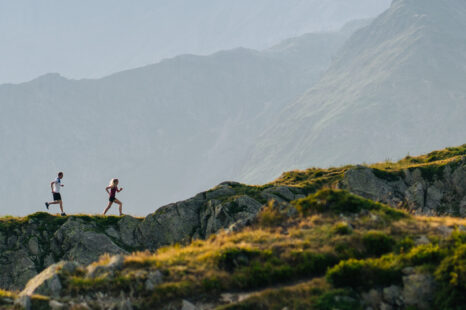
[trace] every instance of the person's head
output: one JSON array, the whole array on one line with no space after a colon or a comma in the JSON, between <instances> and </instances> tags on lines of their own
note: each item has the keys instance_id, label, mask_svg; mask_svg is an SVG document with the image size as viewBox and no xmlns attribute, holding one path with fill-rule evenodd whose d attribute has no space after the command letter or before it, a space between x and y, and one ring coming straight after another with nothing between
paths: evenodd
<instances>
[{"instance_id":1,"label":"person's head","mask_svg":"<svg viewBox=\"0 0 466 310\"><path fill-rule=\"evenodd\" d=\"M59 172L58 174L58 178L61 179L63 178L63 172Z\"/></svg>"},{"instance_id":2,"label":"person's head","mask_svg":"<svg viewBox=\"0 0 466 310\"><path fill-rule=\"evenodd\" d=\"M113 187L118 185L119 181L118 179L114 178L115 179L111 179L109 185L110 186L112 186Z\"/></svg>"}]
</instances>

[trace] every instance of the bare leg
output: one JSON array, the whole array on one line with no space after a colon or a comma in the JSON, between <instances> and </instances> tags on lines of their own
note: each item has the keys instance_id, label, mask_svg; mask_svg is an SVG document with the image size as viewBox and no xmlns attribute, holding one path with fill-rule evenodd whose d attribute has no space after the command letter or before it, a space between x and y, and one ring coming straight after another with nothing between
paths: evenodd
<instances>
[{"instance_id":1,"label":"bare leg","mask_svg":"<svg viewBox=\"0 0 466 310\"><path fill-rule=\"evenodd\" d=\"M55 201L51 202L48 202L49 205L58 204L62 202L60 201Z\"/></svg>"},{"instance_id":2,"label":"bare leg","mask_svg":"<svg viewBox=\"0 0 466 310\"><path fill-rule=\"evenodd\" d=\"M119 206L119 215L121 216L123 215L122 210L122 202L117 199L115 199L115 201Z\"/></svg>"},{"instance_id":3,"label":"bare leg","mask_svg":"<svg viewBox=\"0 0 466 310\"><path fill-rule=\"evenodd\" d=\"M59 202L61 213L64 213L63 208L63 203L61 199Z\"/></svg>"},{"instance_id":4,"label":"bare leg","mask_svg":"<svg viewBox=\"0 0 466 310\"><path fill-rule=\"evenodd\" d=\"M110 208L113 203L114 202L109 201L108 205L105 210L103 214L103 215L107 215L106 214Z\"/></svg>"}]
</instances>

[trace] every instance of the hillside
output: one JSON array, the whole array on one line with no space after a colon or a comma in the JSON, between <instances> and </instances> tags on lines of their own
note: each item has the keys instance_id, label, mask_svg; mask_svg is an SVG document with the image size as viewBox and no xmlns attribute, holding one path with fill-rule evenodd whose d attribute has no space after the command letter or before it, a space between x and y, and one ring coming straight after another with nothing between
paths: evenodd
<instances>
[{"instance_id":1,"label":"hillside","mask_svg":"<svg viewBox=\"0 0 466 310\"><path fill-rule=\"evenodd\" d=\"M466 113L466 56L464 52L466 48L466 2L459 0L395 0L389 9L378 17L369 25L354 33L338 53L329 69L316 84L311 87L297 100L284 108L271 127L264 131L251 151L242 171L242 180L259 183L274 178L285 169L301 169L311 166L329 166L362 162L371 162L401 158L409 154L421 154L429 150L464 143L466 128L463 120Z\"/></svg>"},{"instance_id":2,"label":"hillside","mask_svg":"<svg viewBox=\"0 0 466 310\"><path fill-rule=\"evenodd\" d=\"M233 175L257 131L264 127L273 113L287 102L296 98L326 70L333 55L350 34L345 32L310 34L289 40L284 44L262 51L241 48L204 56L186 55L163 61L157 64L119 73L98 80L70 80L55 74L46 75L27 83L0 86L0 101L5 112L0 114L0 147L3 151L0 195L2 204L6 206L20 205L24 209L4 208L3 214L23 215L34 212L49 198L49 183L59 169L65 172L63 193L65 208L68 212L95 212L105 206L105 187L109 179L119 177L125 190L121 195L122 202L128 202L128 208L138 206L139 215L146 215L165 203L188 197ZM18 191L28 195L11 195Z\"/></svg>"},{"instance_id":3,"label":"hillside","mask_svg":"<svg viewBox=\"0 0 466 310\"><path fill-rule=\"evenodd\" d=\"M22 289L28 280L43 271L27 284L17 301L25 305L32 300L35 307L61 303L65 309L73 304L84 303L92 309L119 307L170 309L181 309L181 304L195 304L201 309L213 309L222 305L229 309L281 309L286 306L296 309L329 309L336 307L356 308L371 304L377 310L384 304L406 308L410 306L426 309L425 305L437 305L437 309L450 309L455 303L463 302L461 280L451 280L453 270L462 279L465 220L458 217L425 217L421 215L443 214L464 217L466 213L466 145L433 152L419 157L408 157L396 163L387 162L371 165L287 172L273 182L262 186L250 186L233 182L225 182L190 199L165 206L145 218L88 216L84 215L60 217L39 213L23 218L1 218L0 223L0 288ZM5 308L13 300L16 293L3 292ZM103 253L121 254L126 256L105 256L95 263ZM54 264L66 259L73 262ZM362 196L354 196L349 191Z\"/></svg>"}]
</instances>

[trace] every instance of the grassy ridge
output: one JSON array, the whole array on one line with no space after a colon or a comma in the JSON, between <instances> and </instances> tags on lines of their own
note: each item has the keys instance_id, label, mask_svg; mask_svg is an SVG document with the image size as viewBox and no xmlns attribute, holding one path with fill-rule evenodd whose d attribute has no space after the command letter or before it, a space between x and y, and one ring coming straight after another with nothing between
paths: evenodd
<instances>
[{"instance_id":1,"label":"grassy ridge","mask_svg":"<svg viewBox=\"0 0 466 310\"><path fill-rule=\"evenodd\" d=\"M84 294L98 290L108 292L132 291L139 301L135 308L155 307L181 298L204 300L215 299L221 292L239 292L264 289L271 286L284 285L284 291L264 292L243 302L228 306L223 309L280 309L293 303L296 309L330 309L334 307L356 309L359 305L357 294L370 287L381 287L400 283L402 267L410 266L434 273L447 289L440 290L438 294L446 294L456 303L458 296L446 292L456 292L451 277L442 270L455 270L462 277L462 249L466 234L458 231L447 239L435 228L439 226L466 225L466 220L449 218L418 218L383 205L366 200L342 191L324 190L286 206L272 203L266 206L259 216L256 224L238 233L220 233L204 241L198 240L186 246L175 245L159 249L154 253L144 252L134 253L125 258L124 269L116 275L93 278L86 277L83 270L66 279L66 287L70 294L77 295ZM144 284L150 270L163 273L164 282L149 293L144 288ZM427 236L430 244L417 246L415 242L421 236ZM98 264L108 263L108 257L104 257ZM302 285L294 286L295 281L305 281ZM332 298L337 295L343 298ZM438 297L439 301L446 299Z\"/></svg>"}]
</instances>

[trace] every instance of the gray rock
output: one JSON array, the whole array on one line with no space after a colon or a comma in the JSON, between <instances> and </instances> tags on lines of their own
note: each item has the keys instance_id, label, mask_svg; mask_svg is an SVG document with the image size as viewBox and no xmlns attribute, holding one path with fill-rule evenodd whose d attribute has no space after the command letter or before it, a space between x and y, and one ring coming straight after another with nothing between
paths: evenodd
<instances>
[{"instance_id":1,"label":"gray rock","mask_svg":"<svg viewBox=\"0 0 466 310\"><path fill-rule=\"evenodd\" d=\"M271 199L273 199L280 202L288 202L296 199L296 195L291 191L289 187L283 186L280 186L276 187L272 187L264 190L261 194L264 198Z\"/></svg>"},{"instance_id":2,"label":"gray rock","mask_svg":"<svg viewBox=\"0 0 466 310\"><path fill-rule=\"evenodd\" d=\"M405 305L410 306L416 307L420 310L424 310L430 309L435 291L436 286L435 281L432 275L428 274L413 274L411 275L403 276L403 291L402 293Z\"/></svg>"},{"instance_id":3,"label":"gray rock","mask_svg":"<svg viewBox=\"0 0 466 310\"><path fill-rule=\"evenodd\" d=\"M74 274L75 272L80 266L77 262L66 261L61 268L61 273L66 274Z\"/></svg>"},{"instance_id":4,"label":"gray rock","mask_svg":"<svg viewBox=\"0 0 466 310\"><path fill-rule=\"evenodd\" d=\"M118 223L120 234L120 239L125 245L133 248L137 248L141 246L141 242L139 240L138 235L139 229L139 225L142 221L131 216L125 215Z\"/></svg>"},{"instance_id":5,"label":"gray rock","mask_svg":"<svg viewBox=\"0 0 466 310\"><path fill-rule=\"evenodd\" d=\"M28 280L37 275L37 270L33 260L28 250L22 249L17 249L19 250L3 251L0 254L2 256L3 260L2 264L0 264L0 287L5 288L16 290L21 289L26 284Z\"/></svg>"},{"instance_id":6,"label":"gray rock","mask_svg":"<svg viewBox=\"0 0 466 310\"><path fill-rule=\"evenodd\" d=\"M146 248L151 249L155 249L161 246L178 242L189 241L194 233L199 227L199 215L200 209L203 204L203 200L193 199L188 199L188 200L165 206L160 208L154 213L147 216L139 227L141 234L141 240Z\"/></svg>"},{"instance_id":7,"label":"gray rock","mask_svg":"<svg viewBox=\"0 0 466 310\"><path fill-rule=\"evenodd\" d=\"M55 300L50 300L49 302L49 306L51 309L52 310L65 310L67 308L66 304L59 302Z\"/></svg>"},{"instance_id":8,"label":"gray rock","mask_svg":"<svg viewBox=\"0 0 466 310\"><path fill-rule=\"evenodd\" d=\"M60 262L49 267L33 278L29 280L24 289L19 295L20 297L25 295L30 296L34 294L39 294L54 297L59 297L61 293L62 287L58 274L59 270L64 266L65 262Z\"/></svg>"},{"instance_id":9,"label":"gray rock","mask_svg":"<svg viewBox=\"0 0 466 310\"><path fill-rule=\"evenodd\" d=\"M181 310L199 310L195 305L186 300L184 300L183 299L182 304Z\"/></svg>"},{"instance_id":10,"label":"gray rock","mask_svg":"<svg viewBox=\"0 0 466 310\"><path fill-rule=\"evenodd\" d=\"M431 215L447 214L457 216L466 216L466 159L463 159L458 162L454 162L445 166L442 175L424 177L421 168L411 169L406 169L396 177L377 177L373 169L366 167L358 166L347 171L343 179L338 185L339 188L347 190L353 193L372 200L382 202L390 205L394 207L404 206L411 210L416 214Z\"/></svg>"},{"instance_id":11,"label":"gray rock","mask_svg":"<svg viewBox=\"0 0 466 310\"><path fill-rule=\"evenodd\" d=\"M255 217L261 208L261 204L248 196L241 196L231 201L222 203L220 201L212 200L208 202L205 208L201 213L200 218L201 225L201 230L205 237L217 232L221 229L225 229L235 224L240 223L244 225Z\"/></svg>"},{"instance_id":12,"label":"gray rock","mask_svg":"<svg viewBox=\"0 0 466 310\"><path fill-rule=\"evenodd\" d=\"M31 310L31 300L30 296L26 295L20 295L22 296L18 296L15 301L15 305L17 305L22 308L20 309L27 310Z\"/></svg>"},{"instance_id":13,"label":"gray rock","mask_svg":"<svg viewBox=\"0 0 466 310\"><path fill-rule=\"evenodd\" d=\"M147 280L145 282L145 288L147 291L151 291L155 289L154 288L163 283L163 276L161 272L157 270L158 271L154 271L150 272L147 276Z\"/></svg>"},{"instance_id":14,"label":"gray rock","mask_svg":"<svg viewBox=\"0 0 466 310\"><path fill-rule=\"evenodd\" d=\"M418 245L422 245L429 244L430 242L430 240L426 237L428 236L423 235L419 236L415 241L415 244Z\"/></svg>"},{"instance_id":15,"label":"gray rock","mask_svg":"<svg viewBox=\"0 0 466 310\"><path fill-rule=\"evenodd\" d=\"M402 294L402 290L400 287L392 285L392 286L383 289L383 300L387 303L392 306L401 307L404 305L404 302Z\"/></svg>"},{"instance_id":16,"label":"gray rock","mask_svg":"<svg viewBox=\"0 0 466 310\"><path fill-rule=\"evenodd\" d=\"M133 308L132 304L130 300L126 299L126 300L120 302L117 307L118 309L119 310L133 310Z\"/></svg>"},{"instance_id":17,"label":"gray rock","mask_svg":"<svg viewBox=\"0 0 466 310\"><path fill-rule=\"evenodd\" d=\"M106 234L111 237L118 240L119 238L120 240L120 236L119 233L112 227L110 227L105 230L105 232Z\"/></svg>"},{"instance_id":18,"label":"gray rock","mask_svg":"<svg viewBox=\"0 0 466 310\"><path fill-rule=\"evenodd\" d=\"M120 270L122 269L124 262L124 256L120 255L116 255L111 257L109 262L107 264L103 265L89 265L87 268L87 277L94 278L98 277L104 274L106 274L113 275L115 271Z\"/></svg>"},{"instance_id":19,"label":"gray rock","mask_svg":"<svg viewBox=\"0 0 466 310\"><path fill-rule=\"evenodd\" d=\"M109 237L102 233L98 232L94 224L85 222L80 219L71 217L54 233L54 239L56 239L56 244L60 244L57 254L64 253L62 257L64 260L76 261L82 264L89 264L94 261L98 260L99 257L105 253L112 254L126 254L127 252L116 245Z\"/></svg>"},{"instance_id":20,"label":"gray rock","mask_svg":"<svg viewBox=\"0 0 466 310\"><path fill-rule=\"evenodd\" d=\"M235 190L231 188L228 184L221 184L213 189L213 190L206 192L205 195L206 199L209 200L216 199L228 196L232 196L236 194Z\"/></svg>"},{"instance_id":21,"label":"gray rock","mask_svg":"<svg viewBox=\"0 0 466 310\"><path fill-rule=\"evenodd\" d=\"M384 302L383 301L380 305L380 310L394 310L395 308L391 305Z\"/></svg>"},{"instance_id":22,"label":"gray rock","mask_svg":"<svg viewBox=\"0 0 466 310\"><path fill-rule=\"evenodd\" d=\"M372 289L368 292L362 293L361 296L364 305L368 307L372 307L374 309L379 309L379 307L382 301L382 296L381 292L375 289Z\"/></svg>"},{"instance_id":23,"label":"gray rock","mask_svg":"<svg viewBox=\"0 0 466 310\"><path fill-rule=\"evenodd\" d=\"M33 237L29 239L28 244L28 248L31 254L34 255L39 255L40 253L39 243L37 237Z\"/></svg>"}]
</instances>

